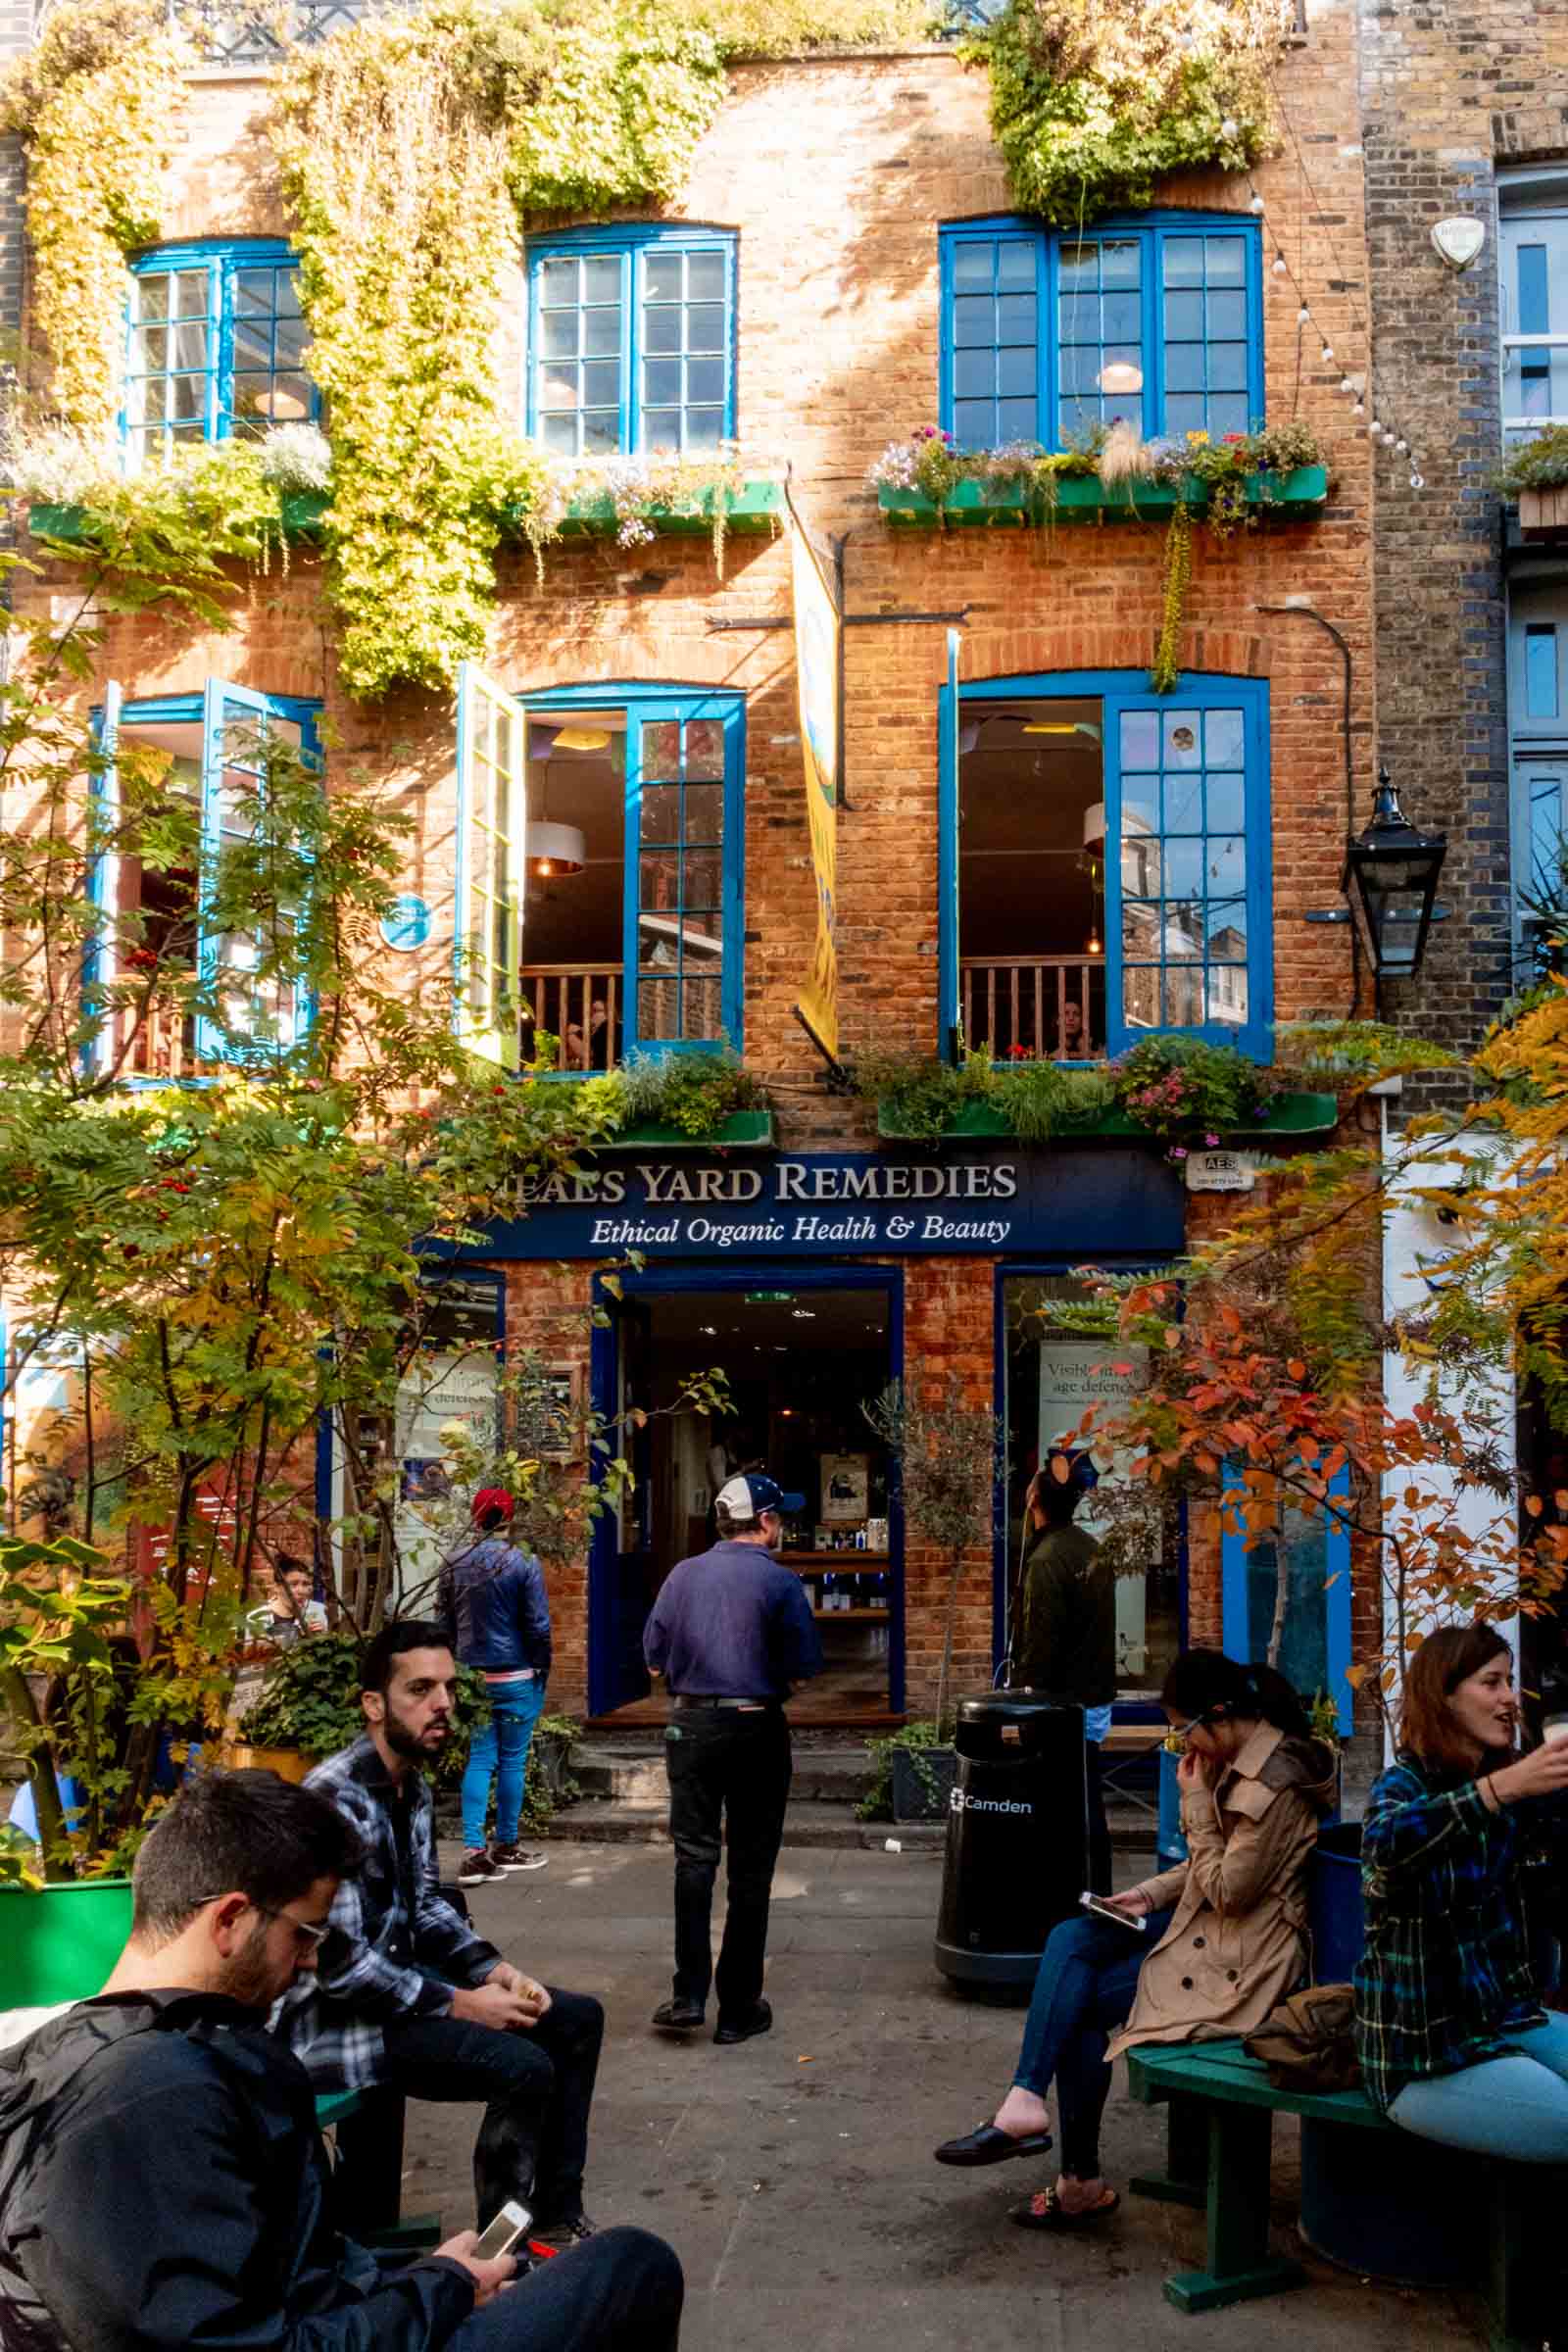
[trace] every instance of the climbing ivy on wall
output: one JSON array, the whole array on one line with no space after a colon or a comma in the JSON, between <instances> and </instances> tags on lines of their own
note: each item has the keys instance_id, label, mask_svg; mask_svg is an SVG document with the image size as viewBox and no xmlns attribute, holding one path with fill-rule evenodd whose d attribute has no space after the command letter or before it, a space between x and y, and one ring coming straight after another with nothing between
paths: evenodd
<instances>
[{"instance_id":1,"label":"climbing ivy on wall","mask_svg":"<svg viewBox=\"0 0 1568 2352\"><path fill-rule=\"evenodd\" d=\"M1273 144L1265 61L1279 43L1283 19L1275 0L1011 0L966 54L989 67L992 85L992 126L1004 157L1013 200L1021 209L1060 227L1079 225L1106 212L1148 206L1160 179L1178 172L1214 168L1237 172L1257 163Z\"/></svg>"},{"instance_id":2,"label":"climbing ivy on wall","mask_svg":"<svg viewBox=\"0 0 1568 2352\"><path fill-rule=\"evenodd\" d=\"M33 258L32 312L52 355L52 403L61 419L84 434L108 437L117 419L125 342L125 254L157 240L162 186L184 107L184 73L194 59L157 0L82 0L80 5L50 15L36 49L11 68L0 95L0 128L22 134L27 155L26 218Z\"/></svg>"},{"instance_id":3,"label":"climbing ivy on wall","mask_svg":"<svg viewBox=\"0 0 1568 2352\"><path fill-rule=\"evenodd\" d=\"M567 0L545 11L522 0L430 0L412 16L367 22L293 59L278 93L273 134L300 257L303 305L312 329L311 370L323 392L333 448L333 498L325 522L330 589L342 615L341 671L351 693L371 697L401 683L446 688L463 657L482 654L494 589L494 554L505 519L540 528L551 494L542 459L504 428L497 343L503 274L516 248L519 222L549 208L586 214L674 195L722 98L722 68L711 35L638 0Z\"/></svg>"}]
</instances>

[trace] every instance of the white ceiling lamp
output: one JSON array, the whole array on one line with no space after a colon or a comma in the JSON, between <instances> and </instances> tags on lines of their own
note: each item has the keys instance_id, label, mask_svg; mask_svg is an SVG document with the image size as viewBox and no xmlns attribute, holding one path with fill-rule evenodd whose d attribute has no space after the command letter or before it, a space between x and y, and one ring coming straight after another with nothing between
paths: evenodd
<instances>
[{"instance_id":1,"label":"white ceiling lamp","mask_svg":"<svg viewBox=\"0 0 1568 2352\"><path fill-rule=\"evenodd\" d=\"M1096 380L1101 393L1114 396L1135 394L1142 391L1144 383L1143 371L1134 362L1114 361L1107 364L1099 373Z\"/></svg>"},{"instance_id":2,"label":"white ceiling lamp","mask_svg":"<svg viewBox=\"0 0 1568 2352\"><path fill-rule=\"evenodd\" d=\"M525 859L529 872L541 880L581 873L586 862L586 844L583 832L575 826L546 821L538 821L527 824L525 836Z\"/></svg>"}]
</instances>

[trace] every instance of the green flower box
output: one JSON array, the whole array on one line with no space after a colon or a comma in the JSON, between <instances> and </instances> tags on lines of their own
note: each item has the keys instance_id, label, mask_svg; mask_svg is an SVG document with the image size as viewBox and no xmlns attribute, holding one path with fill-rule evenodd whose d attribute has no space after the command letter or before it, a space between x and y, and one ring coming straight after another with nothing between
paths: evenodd
<instances>
[{"instance_id":1,"label":"green flower box","mask_svg":"<svg viewBox=\"0 0 1568 2352\"><path fill-rule=\"evenodd\" d=\"M133 1893L128 1878L101 1878L29 1889L10 1885L0 1889L0 2010L66 2003L97 1995L113 1968L130 1932Z\"/></svg>"},{"instance_id":2,"label":"green flower box","mask_svg":"<svg viewBox=\"0 0 1568 2352\"><path fill-rule=\"evenodd\" d=\"M902 527L1032 526L1134 519L1166 520L1178 499L1176 484L1140 481L1107 485L1097 475L1064 475L1056 478L1054 506L1045 497L1033 497L1022 482L959 481L943 508L915 491L879 486L878 503L887 520ZM1252 473L1246 478L1247 503L1259 516L1303 517L1324 505L1328 491L1327 468L1317 466L1298 468L1285 477ZM1209 503L1208 486L1189 475L1186 487L1188 504L1200 514Z\"/></svg>"},{"instance_id":3,"label":"green flower box","mask_svg":"<svg viewBox=\"0 0 1568 2352\"><path fill-rule=\"evenodd\" d=\"M770 532L785 514L783 483L775 480L749 481L724 495L727 529L744 535ZM710 488L678 505L651 504L638 510L639 517L659 535L701 535L711 532L716 493ZM620 527L613 500L608 492L595 492L569 501L562 526L563 537L612 537Z\"/></svg>"},{"instance_id":4,"label":"green flower box","mask_svg":"<svg viewBox=\"0 0 1568 2352\"><path fill-rule=\"evenodd\" d=\"M1224 1142L1238 1144L1320 1138L1332 1133L1338 1123L1338 1102L1333 1094L1288 1093L1276 1097L1256 1125L1224 1131ZM1165 1140L1116 1106L1094 1120L1067 1124L1050 1141L1058 1145L1082 1141L1161 1143ZM988 1102L966 1103L945 1129L942 1142L1016 1141L1004 1111ZM877 1133L884 1141L913 1141L898 1124L890 1106L878 1105Z\"/></svg>"},{"instance_id":5,"label":"green flower box","mask_svg":"<svg viewBox=\"0 0 1568 2352\"><path fill-rule=\"evenodd\" d=\"M734 1112L721 1127L710 1135L694 1136L678 1128L653 1123L623 1130L612 1140L593 1147L600 1152L657 1151L662 1152L699 1152L739 1149L752 1151L771 1149L774 1141L773 1113L768 1109Z\"/></svg>"},{"instance_id":6,"label":"green flower box","mask_svg":"<svg viewBox=\"0 0 1568 2352\"><path fill-rule=\"evenodd\" d=\"M715 495L725 496L726 529L739 534L760 535L774 530L786 513L782 481L759 479L724 494L706 489L680 505L651 504L638 512L657 535L706 535L712 529ZM561 527L563 538L613 537L619 526L612 498L604 491L571 500ZM90 536L86 511L79 507L39 503L29 507L28 523L33 535L73 544L85 544ZM318 537L331 495L324 492L286 493L281 501L284 529L291 538ZM520 524L513 522L506 535L522 537Z\"/></svg>"}]
</instances>

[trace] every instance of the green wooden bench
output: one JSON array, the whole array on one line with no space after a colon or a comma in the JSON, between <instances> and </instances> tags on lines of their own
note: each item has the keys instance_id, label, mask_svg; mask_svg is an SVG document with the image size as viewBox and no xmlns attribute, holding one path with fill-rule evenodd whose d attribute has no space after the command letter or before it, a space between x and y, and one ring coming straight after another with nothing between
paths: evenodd
<instances>
[{"instance_id":1,"label":"green wooden bench","mask_svg":"<svg viewBox=\"0 0 1568 2352\"><path fill-rule=\"evenodd\" d=\"M384 2088L324 2092L315 2101L318 2129L333 2131L336 2142L334 2184L339 2225L348 2235L381 2253L406 2253L429 2249L443 2241L439 2216L401 2217L401 2192L404 2156L406 2103L402 2095Z\"/></svg>"},{"instance_id":2,"label":"green wooden bench","mask_svg":"<svg viewBox=\"0 0 1568 2352\"><path fill-rule=\"evenodd\" d=\"M1303 2135L1353 2133L1376 2133L1390 2142L1389 2163L1400 2169L1422 2163L1446 2166L1448 2185L1443 2208L1473 2241L1472 2278L1485 2294L1493 2352L1537 2352L1560 2314L1547 2313L1552 2294L1543 2267L1561 2260L1562 2216L1568 2178L1559 2168L1499 2164L1434 2148L1396 2130L1360 2090L1336 2093L1276 2090L1263 2067L1234 2039L1194 2044L1150 2045L1128 2052L1129 2093L1141 2103L1168 2107L1167 2172L1133 2179L1131 2191L1206 2211L1205 2268L1173 2275L1164 2281L1165 2298L1185 2313L1200 2312L1305 2283L1303 2265L1269 2251L1269 2219L1273 2115L1280 2112L1302 2118Z\"/></svg>"}]
</instances>

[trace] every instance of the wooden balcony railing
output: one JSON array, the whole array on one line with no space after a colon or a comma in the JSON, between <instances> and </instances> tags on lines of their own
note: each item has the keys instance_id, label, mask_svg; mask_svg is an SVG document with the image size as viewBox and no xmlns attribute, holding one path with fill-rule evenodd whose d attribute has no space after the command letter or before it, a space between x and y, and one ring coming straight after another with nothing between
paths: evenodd
<instances>
[{"instance_id":1,"label":"wooden balcony railing","mask_svg":"<svg viewBox=\"0 0 1568 2352\"><path fill-rule=\"evenodd\" d=\"M999 960L960 957L960 1009L965 1044L1002 1060L1013 1055L1047 1059L1080 1060L1104 1058L1104 957L1045 956Z\"/></svg>"},{"instance_id":2,"label":"wooden balcony railing","mask_svg":"<svg viewBox=\"0 0 1568 2352\"><path fill-rule=\"evenodd\" d=\"M167 1004L153 1004L136 1029L121 1069L124 1077L178 1079L198 1074L205 1065L197 1063L193 1049L195 1024L193 1017ZM128 1011L121 1016L128 1025L132 1017Z\"/></svg>"},{"instance_id":3,"label":"wooden balcony railing","mask_svg":"<svg viewBox=\"0 0 1568 2352\"><path fill-rule=\"evenodd\" d=\"M622 966L554 962L525 968L519 974L525 1010L521 1024L524 1058L533 1058L536 1035L547 1032L559 1040L556 1066L561 1070L603 1071L615 1067L620 1057Z\"/></svg>"}]
</instances>

